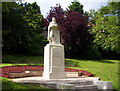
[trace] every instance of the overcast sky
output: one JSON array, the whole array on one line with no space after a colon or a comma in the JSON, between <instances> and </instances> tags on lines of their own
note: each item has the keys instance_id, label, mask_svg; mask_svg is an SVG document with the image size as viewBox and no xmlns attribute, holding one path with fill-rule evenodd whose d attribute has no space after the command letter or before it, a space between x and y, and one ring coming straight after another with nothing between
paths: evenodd
<instances>
[{"instance_id":1,"label":"overcast sky","mask_svg":"<svg viewBox=\"0 0 120 91\"><path fill-rule=\"evenodd\" d=\"M65 11L66 9L69 5L70 5L72 1L75 1L73 0L22 0L25 2L31 3L36 2L37 2L37 3L40 7L41 12L44 16L45 17L46 17L48 12L49 12L51 6L53 6L53 7L57 5L55 4L59 4L60 2L60 4ZM91 9L95 9L96 10L102 6L103 6L107 5L107 1L109 0L76 0L79 1L82 5L83 3L84 8L83 6L84 11L89 11Z\"/></svg>"}]
</instances>

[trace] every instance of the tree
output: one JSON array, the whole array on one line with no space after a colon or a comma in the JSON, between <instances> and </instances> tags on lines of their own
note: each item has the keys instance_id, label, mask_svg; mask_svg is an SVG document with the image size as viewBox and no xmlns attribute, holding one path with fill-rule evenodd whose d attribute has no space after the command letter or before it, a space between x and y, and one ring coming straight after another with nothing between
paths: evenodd
<instances>
[{"instance_id":1,"label":"tree","mask_svg":"<svg viewBox=\"0 0 120 91\"><path fill-rule=\"evenodd\" d=\"M2 24L3 30L2 28L3 37L3 41L2 39L3 43L3 50L8 50L12 49L11 50L14 48L15 50L17 47L17 42L15 41L18 41L16 37L16 36L20 33L17 31L22 28L22 22L24 25L23 21L24 21L22 18L23 15L22 10L23 9L22 6L19 5L14 2L3 2L2 5L2 15L3 13L2 20ZM21 12L21 16L20 14ZM18 32L18 34L16 33Z\"/></svg>"},{"instance_id":2,"label":"tree","mask_svg":"<svg viewBox=\"0 0 120 91\"><path fill-rule=\"evenodd\" d=\"M75 0L73 0L75 1L70 3L73 3L69 6L68 7L67 11L76 11L82 13L80 14L84 14L83 6L79 1Z\"/></svg>"},{"instance_id":3,"label":"tree","mask_svg":"<svg viewBox=\"0 0 120 91\"><path fill-rule=\"evenodd\" d=\"M107 4L109 5L101 7L98 12L96 16L94 17L98 17L97 18L95 22L96 25L92 28L92 33L94 34L95 38L94 43L99 47L103 49L101 50L105 50L109 52L110 51L117 53L120 53L120 33L119 28L120 30L119 21L120 21L119 18L119 7L118 7L120 4L120 2L113 2L109 3Z\"/></svg>"},{"instance_id":4,"label":"tree","mask_svg":"<svg viewBox=\"0 0 120 91\"><path fill-rule=\"evenodd\" d=\"M55 17L59 25L61 26L64 20L65 14L64 10L63 9L60 4L56 4L56 6L55 7L51 7L51 9L47 17L46 18L49 23L52 19L52 17ZM58 16L59 16L59 17L58 18Z\"/></svg>"},{"instance_id":5,"label":"tree","mask_svg":"<svg viewBox=\"0 0 120 91\"><path fill-rule=\"evenodd\" d=\"M64 45L65 45L67 55L66 53L67 58L68 57L77 57L82 58L82 55L85 51L91 40L90 39L90 34L88 30L87 32L88 28L88 25L87 27L88 22L87 19L88 21L88 16L84 16L80 13L75 11L69 11L71 12L67 13L63 26L63 31L61 31L61 37L63 38L61 38Z\"/></svg>"},{"instance_id":6,"label":"tree","mask_svg":"<svg viewBox=\"0 0 120 91\"><path fill-rule=\"evenodd\" d=\"M25 3L25 4L22 3L18 4L14 2L4 2L2 6L6 8L2 8L3 18L2 23L3 21L3 50L7 51L22 52L30 52L37 51L39 48L39 53L43 54L43 50L41 50L43 46L44 42L44 38L41 33L42 33L43 29L43 16L41 14L39 6L35 3L30 4Z\"/></svg>"},{"instance_id":7,"label":"tree","mask_svg":"<svg viewBox=\"0 0 120 91\"><path fill-rule=\"evenodd\" d=\"M81 57L83 53L86 49L86 48L90 41L90 34L88 30L87 32L88 28L87 26L88 24L88 16L83 15L79 12L75 11L70 11L66 13L65 12L60 5L56 4L58 5L56 7L52 7L46 19L46 21L47 19L49 23L50 22L53 16L57 19L57 22L60 27L61 31L61 40L62 44L64 44L66 52L64 53L66 53L66 57Z\"/></svg>"},{"instance_id":8,"label":"tree","mask_svg":"<svg viewBox=\"0 0 120 91\"><path fill-rule=\"evenodd\" d=\"M95 23L95 22L97 18L96 14L97 16L97 11L96 11L93 9L92 9L88 12L87 13L89 17L89 22L93 23L94 25Z\"/></svg>"},{"instance_id":9,"label":"tree","mask_svg":"<svg viewBox=\"0 0 120 91\"><path fill-rule=\"evenodd\" d=\"M44 19L44 23L45 31L47 31L48 26L51 21L52 21L52 17L55 17L59 26L61 27L59 27L62 31L63 26L62 28L64 22L65 16L65 12L61 6L60 4L56 4L56 6L55 7L51 7L51 9L48 14L46 18Z\"/></svg>"}]
</instances>

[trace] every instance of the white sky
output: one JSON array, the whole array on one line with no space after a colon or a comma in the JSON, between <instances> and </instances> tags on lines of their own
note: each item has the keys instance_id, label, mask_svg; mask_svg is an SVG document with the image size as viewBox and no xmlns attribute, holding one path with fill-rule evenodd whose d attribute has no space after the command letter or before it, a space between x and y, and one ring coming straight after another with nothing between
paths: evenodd
<instances>
[{"instance_id":1,"label":"white sky","mask_svg":"<svg viewBox=\"0 0 120 91\"><path fill-rule=\"evenodd\" d=\"M44 15L45 18L47 15L46 13L48 13L50 9L51 6L55 7L57 3L58 5L60 2L60 4L65 11L67 7L68 9L68 7L71 3L71 2L75 0L23 0L23 2L34 3L32 2L37 2L38 6L40 6L41 13ZM76 0L79 1L82 5L83 3L84 8L83 6L84 11L89 11L91 9L95 9L96 10L102 6L103 6L107 5L107 1L109 0Z\"/></svg>"}]
</instances>

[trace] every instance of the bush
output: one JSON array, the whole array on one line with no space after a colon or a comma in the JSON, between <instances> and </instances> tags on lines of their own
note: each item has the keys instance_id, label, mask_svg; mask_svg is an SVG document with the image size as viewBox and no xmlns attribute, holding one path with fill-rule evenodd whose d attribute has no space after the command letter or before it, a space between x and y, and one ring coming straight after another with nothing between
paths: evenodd
<instances>
[{"instance_id":1,"label":"bush","mask_svg":"<svg viewBox=\"0 0 120 91\"><path fill-rule=\"evenodd\" d=\"M89 46L87 51L84 53L82 58L85 59L94 59L92 60L101 59L102 58L101 54L96 46Z\"/></svg>"}]
</instances>

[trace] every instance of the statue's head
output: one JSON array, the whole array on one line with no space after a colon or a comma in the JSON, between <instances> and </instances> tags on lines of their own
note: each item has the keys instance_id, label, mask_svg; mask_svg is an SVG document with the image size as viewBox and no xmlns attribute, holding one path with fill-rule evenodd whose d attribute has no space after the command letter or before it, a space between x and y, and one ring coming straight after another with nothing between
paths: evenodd
<instances>
[{"instance_id":1,"label":"statue's head","mask_svg":"<svg viewBox=\"0 0 120 91\"><path fill-rule=\"evenodd\" d=\"M53 17L51 23L50 21L49 27L58 27L58 25L56 21L55 17Z\"/></svg>"},{"instance_id":2,"label":"statue's head","mask_svg":"<svg viewBox=\"0 0 120 91\"><path fill-rule=\"evenodd\" d=\"M52 19L52 22L56 23L56 20L54 16Z\"/></svg>"}]
</instances>

